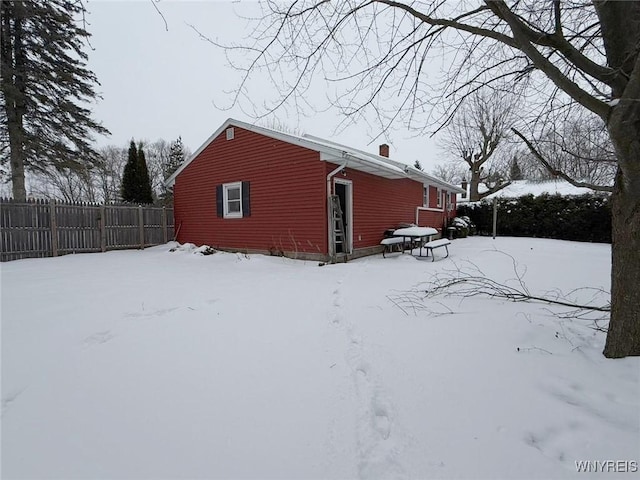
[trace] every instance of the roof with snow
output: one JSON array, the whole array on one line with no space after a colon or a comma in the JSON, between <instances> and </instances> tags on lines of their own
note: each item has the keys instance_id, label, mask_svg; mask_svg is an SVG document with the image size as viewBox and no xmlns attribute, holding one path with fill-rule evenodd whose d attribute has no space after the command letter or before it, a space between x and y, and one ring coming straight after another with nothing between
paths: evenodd
<instances>
[{"instance_id":1,"label":"roof with snow","mask_svg":"<svg viewBox=\"0 0 640 480\"><path fill-rule=\"evenodd\" d=\"M335 142L310 135L297 136L229 118L175 171L165 182L167 186L171 186L175 183L175 179L209 144L229 127L234 126L272 138L319 152L320 160L347 166L352 169L361 171L389 179L397 179L408 178L421 182L443 187L452 192L460 193L464 191L459 187L445 182L403 162L343 145Z\"/></svg>"},{"instance_id":2,"label":"roof with snow","mask_svg":"<svg viewBox=\"0 0 640 480\"><path fill-rule=\"evenodd\" d=\"M495 197L500 198L516 198L528 195L539 196L539 195L548 194L552 195L557 194L564 196L582 195L595 192L591 189L583 187L577 187L564 180L558 179L553 180L541 181L523 180L513 181L510 185L499 191L484 198L491 199ZM465 202L469 200L458 197L458 202Z\"/></svg>"}]
</instances>

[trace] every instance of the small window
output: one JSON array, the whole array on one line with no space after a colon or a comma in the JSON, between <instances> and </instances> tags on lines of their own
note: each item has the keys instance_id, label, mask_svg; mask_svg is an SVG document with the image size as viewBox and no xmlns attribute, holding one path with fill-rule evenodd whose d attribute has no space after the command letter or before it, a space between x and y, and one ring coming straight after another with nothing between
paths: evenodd
<instances>
[{"instance_id":1,"label":"small window","mask_svg":"<svg viewBox=\"0 0 640 480\"><path fill-rule=\"evenodd\" d=\"M242 182L223 184L224 206L224 218L240 218L243 216L242 211Z\"/></svg>"},{"instance_id":2,"label":"small window","mask_svg":"<svg viewBox=\"0 0 640 480\"><path fill-rule=\"evenodd\" d=\"M437 189L437 206L438 208L442 208L442 197L443 193L442 193L441 189Z\"/></svg>"},{"instance_id":3,"label":"small window","mask_svg":"<svg viewBox=\"0 0 640 480\"><path fill-rule=\"evenodd\" d=\"M446 211L452 211L455 198L453 193L444 192L445 198Z\"/></svg>"},{"instance_id":4,"label":"small window","mask_svg":"<svg viewBox=\"0 0 640 480\"><path fill-rule=\"evenodd\" d=\"M234 128L232 127L230 127L226 129L226 140L230 140L234 139Z\"/></svg>"},{"instance_id":5,"label":"small window","mask_svg":"<svg viewBox=\"0 0 640 480\"><path fill-rule=\"evenodd\" d=\"M428 187L424 187L423 190L423 207L428 207L429 205L428 191Z\"/></svg>"}]
</instances>

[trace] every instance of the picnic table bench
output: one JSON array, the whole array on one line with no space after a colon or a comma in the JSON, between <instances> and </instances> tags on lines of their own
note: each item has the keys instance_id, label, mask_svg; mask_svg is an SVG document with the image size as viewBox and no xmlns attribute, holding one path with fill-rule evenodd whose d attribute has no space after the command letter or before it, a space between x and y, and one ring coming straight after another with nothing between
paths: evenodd
<instances>
[{"instance_id":1,"label":"picnic table bench","mask_svg":"<svg viewBox=\"0 0 640 480\"><path fill-rule=\"evenodd\" d=\"M446 256L443 258L447 258L449 256L448 247L451 243L449 239L444 238L436 240L425 243L422 247L427 250L427 258L429 255L429 251L431 251L432 263L435 259L434 255L432 250L442 247L446 248Z\"/></svg>"},{"instance_id":2,"label":"picnic table bench","mask_svg":"<svg viewBox=\"0 0 640 480\"><path fill-rule=\"evenodd\" d=\"M383 258L386 258L386 253L392 253L394 246L401 246L403 252L407 244L407 240L403 237L389 237L384 239L379 243L384 246L383 253Z\"/></svg>"},{"instance_id":3,"label":"picnic table bench","mask_svg":"<svg viewBox=\"0 0 640 480\"><path fill-rule=\"evenodd\" d=\"M446 239L432 240L430 239L438 233L436 229L429 227L421 227L413 226L394 230L391 236L383 239L380 243L383 247L383 257L386 258L386 254L394 251L394 248L401 247L402 253L407 249L420 248L418 256L422 257L422 249L426 248L426 256L428 257L431 251L432 261L434 261L433 254L433 250L441 247L445 247L447 254L445 258L449 256L448 247L450 241Z\"/></svg>"}]
</instances>

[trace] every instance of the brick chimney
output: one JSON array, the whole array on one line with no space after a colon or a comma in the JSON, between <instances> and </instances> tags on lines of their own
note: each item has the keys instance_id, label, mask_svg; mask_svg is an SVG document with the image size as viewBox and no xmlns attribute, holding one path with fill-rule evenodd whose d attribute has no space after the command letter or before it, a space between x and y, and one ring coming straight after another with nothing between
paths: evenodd
<instances>
[{"instance_id":1,"label":"brick chimney","mask_svg":"<svg viewBox=\"0 0 640 480\"><path fill-rule=\"evenodd\" d=\"M379 147L379 155L385 157L389 158L389 145L387 144L381 144Z\"/></svg>"}]
</instances>

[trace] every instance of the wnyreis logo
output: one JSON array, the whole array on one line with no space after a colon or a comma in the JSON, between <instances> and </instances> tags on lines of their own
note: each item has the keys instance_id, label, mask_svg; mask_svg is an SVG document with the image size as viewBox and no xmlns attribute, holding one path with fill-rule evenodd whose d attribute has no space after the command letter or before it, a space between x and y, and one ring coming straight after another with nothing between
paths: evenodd
<instances>
[{"instance_id":1,"label":"wnyreis logo","mask_svg":"<svg viewBox=\"0 0 640 480\"><path fill-rule=\"evenodd\" d=\"M602 461L575 461L576 470L581 473L634 473L638 472L638 462L634 460L606 460Z\"/></svg>"}]
</instances>

